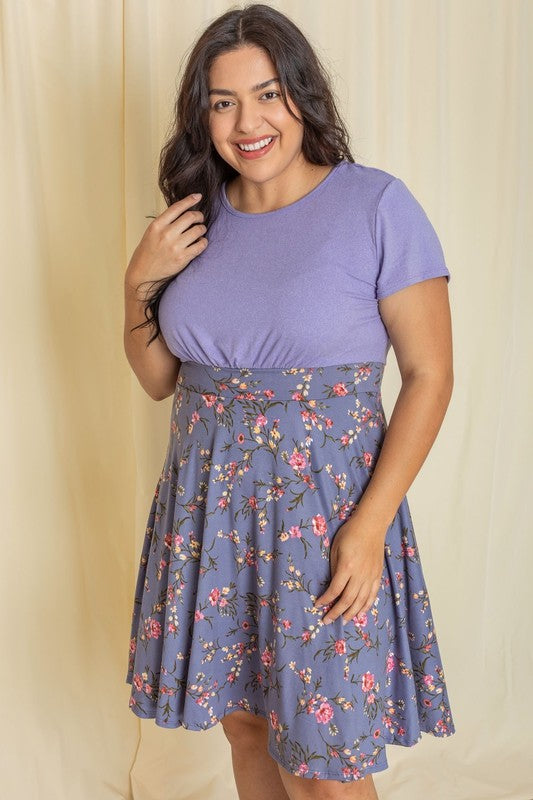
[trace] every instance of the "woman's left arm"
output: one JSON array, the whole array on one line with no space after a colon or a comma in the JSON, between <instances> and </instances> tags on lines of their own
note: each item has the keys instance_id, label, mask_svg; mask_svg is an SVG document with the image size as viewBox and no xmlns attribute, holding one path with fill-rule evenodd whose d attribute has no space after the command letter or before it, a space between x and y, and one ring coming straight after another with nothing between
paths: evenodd
<instances>
[{"instance_id":1,"label":"woman's left arm","mask_svg":"<svg viewBox=\"0 0 533 800\"><path fill-rule=\"evenodd\" d=\"M316 607L327 605L336 598L340 599L328 612L323 621L332 620L342 614L346 620L371 607L379 590L383 565L383 549L387 531L405 495L425 460L436 438L446 412L453 390L453 367L451 317L446 277L440 276L413 284L378 301L380 312L398 362L402 383L372 475L353 513L337 532L331 545L330 556L333 579L327 589L315 602Z\"/></svg>"}]
</instances>

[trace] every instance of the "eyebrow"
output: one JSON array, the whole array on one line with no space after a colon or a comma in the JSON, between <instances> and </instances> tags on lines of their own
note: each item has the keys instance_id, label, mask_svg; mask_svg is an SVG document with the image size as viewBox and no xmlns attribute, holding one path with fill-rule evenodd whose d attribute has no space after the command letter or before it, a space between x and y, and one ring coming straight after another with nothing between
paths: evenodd
<instances>
[{"instance_id":1,"label":"eyebrow","mask_svg":"<svg viewBox=\"0 0 533 800\"><path fill-rule=\"evenodd\" d=\"M250 92L256 92L266 87L274 82L279 82L279 78L273 78L268 80L251 87ZM236 92L226 89L217 89L213 88L208 91L208 95L215 94L236 96Z\"/></svg>"}]
</instances>

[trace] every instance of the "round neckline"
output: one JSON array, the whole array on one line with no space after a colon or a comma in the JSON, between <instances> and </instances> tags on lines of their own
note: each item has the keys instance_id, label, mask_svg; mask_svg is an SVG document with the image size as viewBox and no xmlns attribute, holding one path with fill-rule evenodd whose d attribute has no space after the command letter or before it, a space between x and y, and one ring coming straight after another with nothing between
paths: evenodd
<instances>
[{"instance_id":1,"label":"round neckline","mask_svg":"<svg viewBox=\"0 0 533 800\"><path fill-rule=\"evenodd\" d=\"M232 206L226 194L226 188L227 180L222 183L220 191L221 201L226 210L237 216L250 219L261 219L285 212L300 206L305 202L312 198L326 186L340 165L344 163L344 159L334 165L328 174L312 189L300 198L282 207L268 211L255 213L241 211Z\"/></svg>"}]
</instances>

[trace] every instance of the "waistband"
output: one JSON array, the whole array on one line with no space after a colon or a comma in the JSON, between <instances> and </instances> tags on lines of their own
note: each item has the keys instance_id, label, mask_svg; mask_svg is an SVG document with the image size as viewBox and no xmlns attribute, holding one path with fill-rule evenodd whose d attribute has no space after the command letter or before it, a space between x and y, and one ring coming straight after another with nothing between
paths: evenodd
<instances>
[{"instance_id":1,"label":"waistband","mask_svg":"<svg viewBox=\"0 0 533 800\"><path fill-rule=\"evenodd\" d=\"M212 395L218 399L255 400L269 399L274 397L278 400L288 401L292 400L327 399L353 394L370 393L379 395L385 362L372 361L310 367L279 368L239 367L215 366L192 361L182 361L177 380L176 386L203 394Z\"/></svg>"}]
</instances>

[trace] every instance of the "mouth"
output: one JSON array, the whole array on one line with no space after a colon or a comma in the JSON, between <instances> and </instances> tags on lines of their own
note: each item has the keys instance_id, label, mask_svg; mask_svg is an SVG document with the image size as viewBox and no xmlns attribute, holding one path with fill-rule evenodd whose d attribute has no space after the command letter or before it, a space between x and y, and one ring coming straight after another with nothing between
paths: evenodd
<instances>
[{"instance_id":1,"label":"mouth","mask_svg":"<svg viewBox=\"0 0 533 800\"><path fill-rule=\"evenodd\" d=\"M245 144L233 143L236 150L239 154L239 156L247 160L257 158L269 152L272 148L276 140L277 136L267 136L254 142Z\"/></svg>"}]
</instances>

